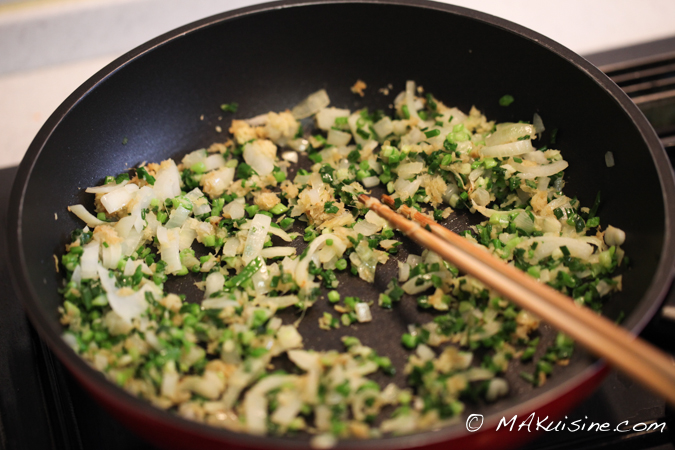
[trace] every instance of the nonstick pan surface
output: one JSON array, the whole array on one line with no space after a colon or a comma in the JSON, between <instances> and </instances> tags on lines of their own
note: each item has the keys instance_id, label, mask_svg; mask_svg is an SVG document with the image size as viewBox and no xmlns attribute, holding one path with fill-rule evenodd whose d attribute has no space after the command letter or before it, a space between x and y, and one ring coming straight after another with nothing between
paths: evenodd
<instances>
[{"instance_id":1,"label":"nonstick pan surface","mask_svg":"<svg viewBox=\"0 0 675 450\"><path fill-rule=\"evenodd\" d=\"M225 140L229 120L290 108L315 90L326 89L334 107L388 109L407 80L414 80L446 104L468 111L473 104L490 119L505 121L531 120L534 111L543 118L548 131L541 140L543 146L551 140L550 130L557 129L556 144L571 165L566 171L567 195L577 195L583 205L591 205L598 191L602 191L601 222L627 231L626 251L633 263L624 274L623 290L606 305L605 314L613 319L625 313L624 326L637 334L653 314L668 290L674 266L673 229L675 194L672 171L656 134L634 104L603 74L580 57L543 36L506 21L467 9L413 0L357 2L283 2L261 5L208 18L168 33L128 53L88 80L59 107L38 133L20 167L11 200L9 226L9 246L16 285L29 316L40 335L87 389L130 427L153 442L173 448L307 448L308 437L255 437L207 427L159 410L118 388L89 366L62 341L57 311L62 277L55 272L53 255L60 255L72 229L82 225L65 208L75 203L93 204L83 189L145 161L159 161ZM499 418L530 414L558 416L589 394L605 372L605 366L578 348L568 367L557 367L552 378L542 387L532 388L517 375L528 367L513 362L506 376L511 384L511 395L495 404L469 406L456 425L414 435L366 441L341 441L339 448L405 448L448 445L450 441L462 448L507 447L521 443L530 433L494 433ZM418 310L413 302L402 302L392 312L373 307L374 323L327 332L317 328L316 320L328 307L318 301L300 325L307 347L319 350L338 347L341 335L352 334L391 359L401 369L408 354L400 345L400 337L409 323L425 323L432 315ZM340 292L374 301L396 272L395 258L379 270L374 286L351 278L341 278ZM458 232L479 219L461 211L443 223ZM485 416L483 428L474 434L466 431L465 418L474 413ZM358 78L369 84L364 98L353 95L349 88ZM225 116L218 105L234 100L240 104L235 116ZM555 331L543 324L540 331L544 345L555 336ZM421 250L407 241L397 260ZM508 108L499 105L498 99L507 93L516 99ZM609 169L605 163L605 152L612 151L617 164ZM174 283L174 289L189 293L191 281ZM390 96L377 92L391 84ZM393 381L405 382L400 370Z\"/></svg>"}]
</instances>

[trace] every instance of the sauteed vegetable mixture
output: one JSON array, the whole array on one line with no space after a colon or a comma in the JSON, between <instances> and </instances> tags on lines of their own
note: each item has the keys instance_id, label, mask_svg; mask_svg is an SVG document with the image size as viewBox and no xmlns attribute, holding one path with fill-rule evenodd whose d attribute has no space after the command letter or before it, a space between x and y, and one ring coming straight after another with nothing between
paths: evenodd
<instances>
[{"instance_id":1,"label":"sauteed vegetable mixture","mask_svg":"<svg viewBox=\"0 0 675 450\"><path fill-rule=\"evenodd\" d=\"M473 107L468 113L446 105L409 81L393 103L394 117L366 109L355 111L331 107L326 91L316 92L291 110L231 122L232 140L188 153L182 160L144 164L128 173L107 177L102 185L85 190L94 195L95 214L81 204L68 208L87 225L74 231L60 262L66 271L60 313L66 342L94 367L133 394L189 419L254 434L314 433L313 445L326 448L342 437L370 438L387 433L407 433L438 427L460 416L467 400L494 401L510 392L503 375L512 360L530 361L521 377L540 386L557 364L566 365L573 351L573 342L561 333L536 361L539 319L505 300L429 251L396 258L404 237L355 198L377 186L393 196L397 206L404 204L426 212L439 222L461 208L483 215L486 221L463 232L464 237L585 305L599 310L605 297L622 286L614 270L627 261L620 247L626 235L610 225L602 232L597 211L600 198L588 208L563 193L565 161L559 149L534 146L545 127L536 113L531 123L493 123ZM372 308L396 308L398 302L416 302L419 308L435 310L434 319L396 338L410 351L406 367L394 367L390 359L352 337L342 338L343 348L315 352L296 329L306 310L317 302L328 302L334 308L311 325L329 330L373 321ZM341 296L336 272L345 271L372 283L379 265L398 264L398 275L376 299ZM186 298L164 289L169 277L193 277L204 298ZM382 385L368 377L377 372L405 372L408 386ZM288 174L303 152L312 161L311 170L299 169L292 180ZM293 321L283 320L275 313L283 308L297 310ZM302 119L314 120L316 135L303 134ZM237 104L225 104L222 110L235 113Z\"/></svg>"}]
</instances>

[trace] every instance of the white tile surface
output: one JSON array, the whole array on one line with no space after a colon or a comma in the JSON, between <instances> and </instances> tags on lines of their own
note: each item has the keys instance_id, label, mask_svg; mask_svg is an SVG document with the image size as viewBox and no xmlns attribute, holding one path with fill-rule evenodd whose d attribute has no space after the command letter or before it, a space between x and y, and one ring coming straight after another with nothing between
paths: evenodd
<instances>
[{"instance_id":1,"label":"white tile surface","mask_svg":"<svg viewBox=\"0 0 675 450\"><path fill-rule=\"evenodd\" d=\"M116 57L111 55L78 62L48 67L38 70L15 73L0 78L0 144L0 167L18 165L33 138L41 126L62 101L83 82Z\"/></svg>"},{"instance_id":2,"label":"white tile surface","mask_svg":"<svg viewBox=\"0 0 675 450\"><path fill-rule=\"evenodd\" d=\"M441 0L445 3L449 3L485 12L517 23L540 33L583 55L663 38L675 35L675 0L475 0Z\"/></svg>"},{"instance_id":3,"label":"white tile surface","mask_svg":"<svg viewBox=\"0 0 675 450\"><path fill-rule=\"evenodd\" d=\"M0 123L0 168L18 164L34 136L50 114L76 87L117 56L153 37L179 26L212 14L262 2L257 0L40 0L20 3L0 4ZM445 2L475 9L513 21L539 32L582 54L600 51L675 35L675 0L457 0Z\"/></svg>"},{"instance_id":4,"label":"white tile surface","mask_svg":"<svg viewBox=\"0 0 675 450\"><path fill-rule=\"evenodd\" d=\"M157 36L180 26L214 14L262 2L262 0L48 0L39 0L0 7L0 60L0 74L95 57L106 54L123 53Z\"/></svg>"}]
</instances>

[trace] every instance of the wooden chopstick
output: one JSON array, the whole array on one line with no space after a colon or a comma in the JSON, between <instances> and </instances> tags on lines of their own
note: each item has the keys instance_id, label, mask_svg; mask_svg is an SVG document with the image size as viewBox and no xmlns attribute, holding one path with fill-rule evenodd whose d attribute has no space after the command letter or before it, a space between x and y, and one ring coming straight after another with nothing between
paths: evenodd
<instances>
[{"instance_id":1,"label":"wooden chopstick","mask_svg":"<svg viewBox=\"0 0 675 450\"><path fill-rule=\"evenodd\" d=\"M671 405L675 405L675 364L670 356L631 334L607 319L587 308L576 304L568 297L490 254L485 250L456 234L420 213L404 205L400 210L417 222L410 221L377 200L362 194L359 200L419 244L433 251L465 273L470 274L491 288L573 338L594 354L605 359L609 364L625 373L668 401ZM383 195L383 201L393 204L393 199Z\"/></svg>"}]
</instances>

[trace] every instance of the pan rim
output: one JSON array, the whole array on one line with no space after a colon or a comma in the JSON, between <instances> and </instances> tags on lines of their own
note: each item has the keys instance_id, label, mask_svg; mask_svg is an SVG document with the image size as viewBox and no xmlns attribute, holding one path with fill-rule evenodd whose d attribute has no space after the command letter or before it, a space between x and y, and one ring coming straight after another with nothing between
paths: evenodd
<instances>
[{"instance_id":1,"label":"pan rim","mask_svg":"<svg viewBox=\"0 0 675 450\"><path fill-rule=\"evenodd\" d=\"M663 196L665 223L664 246L654 278L624 325L634 334L638 334L655 313L668 290L675 266L675 253L672 230L675 223L675 181L669 161L652 127L638 108L619 87L587 61L567 48L531 30L500 18L465 8L423 0L286 0L278 2L265 3L222 13L188 24L157 37L128 52L103 68L73 92L48 119L35 137L19 167L12 191L8 219L8 249L17 259L11 267L13 283L32 322L40 335L70 370L91 381L92 385L111 402L126 408L134 407L145 416L188 433L195 433L217 440L226 440L235 445L264 448L271 445L282 448L303 446L303 441L257 436L215 428L204 424L192 422L156 408L109 382L68 347L41 311L36 301L37 295L28 281L28 269L21 249L24 241L21 230L26 189L34 167L52 133L72 108L76 107L80 100L107 78L150 51L203 28L239 18L286 8L320 5L351 4L394 5L434 10L460 16L481 22L514 34L541 46L567 61L583 72L606 92L632 120L650 152L656 167ZM468 433L458 426L450 426L438 431L426 431L407 436L387 437L369 441L340 440L336 448L351 448L367 446L371 448L402 448L439 443ZM552 395L571 391L604 370L602 361L596 361L569 380L522 403L501 412L505 414L518 410L534 411L548 402Z\"/></svg>"}]
</instances>

